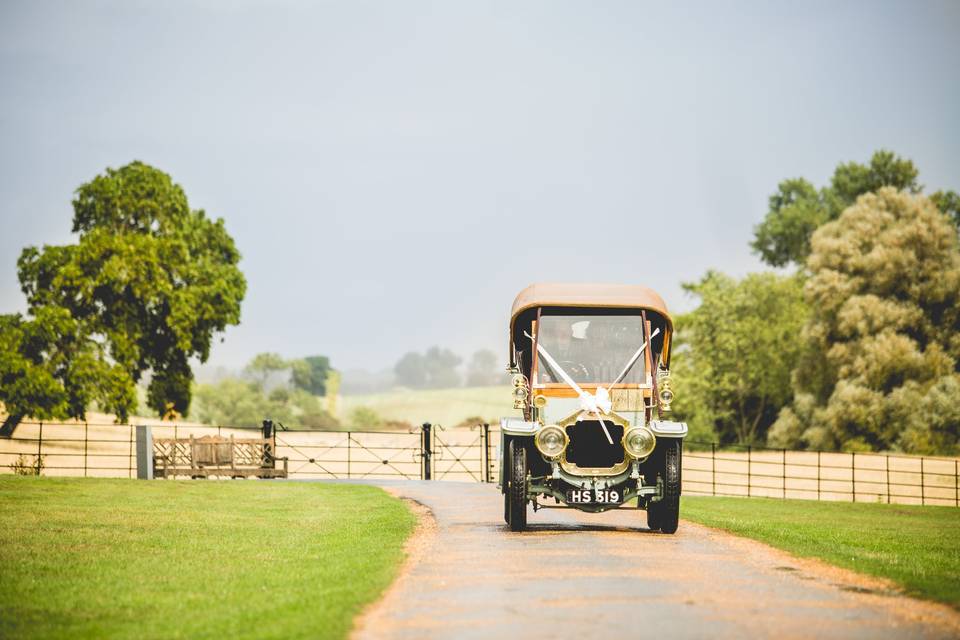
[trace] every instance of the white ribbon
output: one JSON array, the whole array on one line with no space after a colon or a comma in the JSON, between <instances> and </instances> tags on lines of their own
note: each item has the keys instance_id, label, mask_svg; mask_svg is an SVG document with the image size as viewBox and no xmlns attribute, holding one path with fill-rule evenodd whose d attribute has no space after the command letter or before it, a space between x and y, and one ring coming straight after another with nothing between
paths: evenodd
<instances>
[{"instance_id":1,"label":"white ribbon","mask_svg":"<svg viewBox=\"0 0 960 640\"><path fill-rule=\"evenodd\" d=\"M595 395L584 391L580 391L581 410L590 414L606 414L611 411L612 405L607 389L601 386L597 388Z\"/></svg>"},{"instance_id":2,"label":"white ribbon","mask_svg":"<svg viewBox=\"0 0 960 640\"><path fill-rule=\"evenodd\" d=\"M539 341L535 341L538 353L544 358L551 367L563 380L569 386L578 394L580 401L580 408L583 413L595 416L601 424L608 442L612 445L613 441L602 416L611 412L612 406L608 390L602 386L598 386L595 395L585 391L570 377L547 351ZM631 357L613 384L618 384L625 376L643 352L651 339L659 334L659 328L652 332L649 337ZM533 337L524 331L524 335L534 341Z\"/></svg>"},{"instance_id":3,"label":"white ribbon","mask_svg":"<svg viewBox=\"0 0 960 640\"><path fill-rule=\"evenodd\" d=\"M609 444L613 444L612 438L601 415L609 412L612 406L607 390L602 387L598 387L596 395L591 394L583 390L560 366L546 350L539 341L536 341L537 350L557 374L578 394L581 404L581 411L596 416L600 422ZM533 341L533 337L524 331L525 335Z\"/></svg>"}]
</instances>

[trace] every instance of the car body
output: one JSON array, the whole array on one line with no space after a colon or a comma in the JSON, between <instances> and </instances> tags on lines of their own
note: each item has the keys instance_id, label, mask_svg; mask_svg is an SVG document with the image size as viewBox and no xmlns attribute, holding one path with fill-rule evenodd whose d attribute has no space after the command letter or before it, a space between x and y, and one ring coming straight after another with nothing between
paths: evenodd
<instances>
[{"instance_id":1,"label":"car body","mask_svg":"<svg viewBox=\"0 0 960 640\"><path fill-rule=\"evenodd\" d=\"M672 321L661 296L640 285L563 284L534 284L521 291L514 301L510 319L509 369L513 376L514 407L523 415L501 419L500 484L504 499L504 519L514 532L526 528L528 509L567 507L592 512L632 506L646 511L649 528L673 534L678 525L682 444L688 425L667 420L673 396L669 374Z\"/></svg>"}]
</instances>

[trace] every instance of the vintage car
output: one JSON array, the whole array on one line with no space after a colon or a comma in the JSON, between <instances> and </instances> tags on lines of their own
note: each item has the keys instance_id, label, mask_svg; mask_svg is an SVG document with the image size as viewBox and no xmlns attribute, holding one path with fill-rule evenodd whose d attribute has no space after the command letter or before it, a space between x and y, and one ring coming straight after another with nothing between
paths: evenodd
<instances>
[{"instance_id":1,"label":"vintage car","mask_svg":"<svg viewBox=\"0 0 960 640\"><path fill-rule=\"evenodd\" d=\"M527 508L573 508L594 513L627 506L646 510L648 528L671 534L678 530L682 444L688 425L663 419L673 399L669 375L672 322L662 298L647 287L632 285L534 284L521 291L513 303L510 325L509 371L513 374L514 408L522 410L522 416L501 419L500 484L504 500L504 518L512 531L523 531L527 523Z\"/></svg>"}]
</instances>

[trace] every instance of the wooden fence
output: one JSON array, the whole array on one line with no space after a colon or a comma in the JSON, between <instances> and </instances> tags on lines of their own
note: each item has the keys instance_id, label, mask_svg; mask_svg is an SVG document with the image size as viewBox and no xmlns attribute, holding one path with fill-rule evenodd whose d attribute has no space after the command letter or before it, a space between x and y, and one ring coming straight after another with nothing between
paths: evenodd
<instances>
[{"instance_id":1,"label":"wooden fence","mask_svg":"<svg viewBox=\"0 0 960 640\"><path fill-rule=\"evenodd\" d=\"M797 451L748 447L720 447L713 443L689 442L683 454L683 492L689 494L960 506L960 461L956 458L880 454ZM276 458L287 458L290 478L388 478L496 482L499 430L482 424L472 428L443 429L435 425L429 430L416 429L410 432L293 430L276 432ZM112 424L27 422L20 425L11 439L0 439L0 473L14 473L14 466L28 472L41 461L40 474L53 476L136 477L135 427ZM167 424L151 425L154 439L211 436L249 438L260 430Z\"/></svg>"}]
</instances>

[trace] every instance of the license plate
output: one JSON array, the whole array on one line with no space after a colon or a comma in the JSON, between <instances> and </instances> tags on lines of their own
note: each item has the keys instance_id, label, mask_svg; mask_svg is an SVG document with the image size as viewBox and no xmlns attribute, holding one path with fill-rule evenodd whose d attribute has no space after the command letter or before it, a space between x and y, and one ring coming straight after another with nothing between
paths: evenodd
<instances>
[{"instance_id":1,"label":"license plate","mask_svg":"<svg viewBox=\"0 0 960 640\"><path fill-rule=\"evenodd\" d=\"M566 502L574 504L619 504L621 501L621 495L619 491L614 489L606 490L598 490L585 489L581 490L571 490L566 492Z\"/></svg>"}]
</instances>

